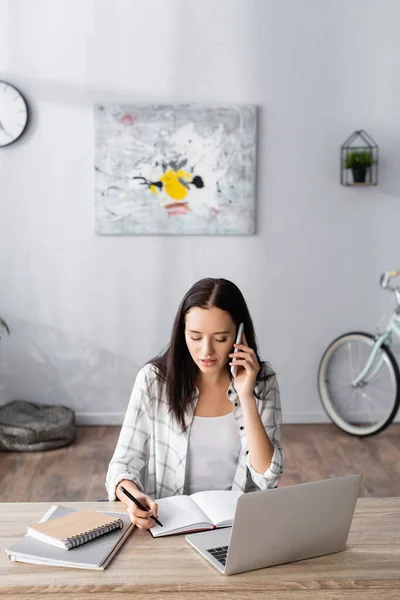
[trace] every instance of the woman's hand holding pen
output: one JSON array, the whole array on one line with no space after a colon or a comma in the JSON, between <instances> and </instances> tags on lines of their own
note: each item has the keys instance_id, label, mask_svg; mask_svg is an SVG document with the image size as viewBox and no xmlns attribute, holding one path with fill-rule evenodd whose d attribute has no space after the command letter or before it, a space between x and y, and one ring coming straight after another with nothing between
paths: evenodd
<instances>
[{"instance_id":1,"label":"woman's hand holding pen","mask_svg":"<svg viewBox=\"0 0 400 600\"><path fill-rule=\"evenodd\" d=\"M149 529L154 526L155 522L153 518L149 518L151 515L157 518L158 512L158 505L150 496L140 493L135 493L135 498L149 511L147 512L140 509L129 499L127 505L127 510L132 522L140 529Z\"/></svg>"}]
</instances>

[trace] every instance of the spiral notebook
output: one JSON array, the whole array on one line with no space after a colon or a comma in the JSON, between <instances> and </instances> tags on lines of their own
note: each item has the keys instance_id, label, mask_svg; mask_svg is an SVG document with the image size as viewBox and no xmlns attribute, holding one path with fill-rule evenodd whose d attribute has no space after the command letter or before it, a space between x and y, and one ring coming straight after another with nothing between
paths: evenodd
<instances>
[{"instance_id":1,"label":"spiral notebook","mask_svg":"<svg viewBox=\"0 0 400 600\"><path fill-rule=\"evenodd\" d=\"M113 517L96 511L80 510L44 522L36 523L28 527L27 531L27 535L35 538L43 542L68 550L86 543L123 527L123 521L119 518Z\"/></svg>"},{"instance_id":2,"label":"spiral notebook","mask_svg":"<svg viewBox=\"0 0 400 600\"><path fill-rule=\"evenodd\" d=\"M31 536L26 535L11 546L5 551L11 561L28 563L40 565L101 570L104 570L135 527L132 523L128 513L108 513L109 519L120 518L123 522L123 528L115 530L90 542L77 547L69 551L38 540ZM62 506L54 506L42 517L41 522L54 520L58 517L78 512L76 509Z\"/></svg>"}]
</instances>

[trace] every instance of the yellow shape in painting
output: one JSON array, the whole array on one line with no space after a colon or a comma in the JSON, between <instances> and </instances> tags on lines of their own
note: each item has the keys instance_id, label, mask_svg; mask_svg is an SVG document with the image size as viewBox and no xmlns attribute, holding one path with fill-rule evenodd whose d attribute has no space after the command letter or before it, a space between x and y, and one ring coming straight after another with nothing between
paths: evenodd
<instances>
[{"instance_id":1,"label":"yellow shape in painting","mask_svg":"<svg viewBox=\"0 0 400 600\"><path fill-rule=\"evenodd\" d=\"M153 184L151 184L150 187L150 191L154 194L158 193L157 192L157 186L156 186Z\"/></svg>"},{"instance_id":2,"label":"yellow shape in painting","mask_svg":"<svg viewBox=\"0 0 400 600\"><path fill-rule=\"evenodd\" d=\"M173 199L177 201L183 200L188 194L188 189L183 185L179 179L190 182L192 179L191 175L187 172L180 170L176 172L170 169L164 173L160 179L160 181L164 183L165 192Z\"/></svg>"}]
</instances>

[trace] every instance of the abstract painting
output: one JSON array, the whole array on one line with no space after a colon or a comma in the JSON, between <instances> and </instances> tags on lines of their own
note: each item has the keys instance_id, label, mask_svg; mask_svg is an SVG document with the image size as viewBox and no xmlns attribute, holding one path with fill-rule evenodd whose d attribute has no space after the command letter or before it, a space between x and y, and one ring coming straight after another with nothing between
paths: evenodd
<instances>
[{"instance_id":1,"label":"abstract painting","mask_svg":"<svg viewBox=\"0 0 400 600\"><path fill-rule=\"evenodd\" d=\"M95 104L95 156L96 232L103 235L172 234L233 235L252 234L255 230L256 119L256 106L250 105L215 106L193 104L185 105L149 105Z\"/></svg>"}]
</instances>

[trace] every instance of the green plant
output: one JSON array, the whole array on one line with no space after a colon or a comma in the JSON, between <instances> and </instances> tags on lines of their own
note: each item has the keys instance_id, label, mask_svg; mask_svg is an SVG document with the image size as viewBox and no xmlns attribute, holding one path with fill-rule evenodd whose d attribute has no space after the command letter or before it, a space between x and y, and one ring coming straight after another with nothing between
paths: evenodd
<instances>
[{"instance_id":1,"label":"green plant","mask_svg":"<svg viewBox=\"0 0 400 600\"><path fill-rule=\"evenodd\" d=\"M1 340L2 335L4 332L5 331L9 336L10 332L9 328L6 322L0 317L0 338Z\"/></svg>"},{"instance_id":2,"label":"green plant","mask_svg":"<svg viewBox=\"0 0 400 600\"><path fill-rule=\"evenodd\" d=\"M373 155L371 150L351 150L347 152L344 161L344 167L347 169L368 168L372 166L374 163Z\"/></svg>"}]
</instances>

